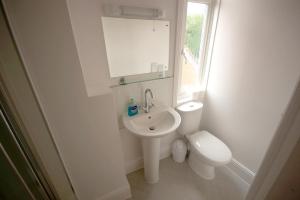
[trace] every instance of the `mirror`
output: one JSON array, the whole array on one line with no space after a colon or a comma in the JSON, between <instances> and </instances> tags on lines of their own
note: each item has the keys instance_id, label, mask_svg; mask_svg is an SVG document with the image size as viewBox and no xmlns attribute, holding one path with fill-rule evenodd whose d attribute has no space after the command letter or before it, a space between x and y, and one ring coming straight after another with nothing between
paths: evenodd
<instances>
[{"instance_id":1,"label":"mirror","mask_svg":"<svg viewBox=\"0 0 300 200\"><path fill-rule=\"evenodd\" d=\"M109 69L111 78L118 77L141 74L158 72L167 71L169 62L169 21L155 20L134 19L107 17L102 17L102 22Z\"/></svg>"}]
</instances>

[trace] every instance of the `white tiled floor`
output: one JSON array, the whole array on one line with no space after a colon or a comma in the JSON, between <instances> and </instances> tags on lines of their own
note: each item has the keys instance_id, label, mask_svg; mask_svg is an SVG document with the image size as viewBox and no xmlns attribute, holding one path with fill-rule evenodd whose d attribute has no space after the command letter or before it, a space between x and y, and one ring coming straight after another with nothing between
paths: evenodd
<instances>
[{"instance_id":1,"label":"white tiled floor","mask_svg":"<svg viewBox=\"0 0 300 200\"><path fill-rule=\"evenodd\" d=\"M174 163L171 157L160 161L160 181L156 184L147 184L144 180L144 176L143 169L139 170L128 175L128 179L131 187L132 196L131 200L242 200L250 186L229 170L223 167L216 170L216 179L209 181L205 180L196 175L191 169L186 162L181 164Z\"/></svg>"}]
</instances>

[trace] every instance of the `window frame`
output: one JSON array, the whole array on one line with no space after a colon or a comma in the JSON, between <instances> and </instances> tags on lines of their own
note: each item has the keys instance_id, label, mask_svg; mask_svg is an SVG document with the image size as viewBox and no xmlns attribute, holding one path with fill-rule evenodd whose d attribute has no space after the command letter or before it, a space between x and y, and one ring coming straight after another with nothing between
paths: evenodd
<instances>
[{"instance_id":1,"label":"window frame","mask_svg":"<svg viewBox=\"0 0 300 200\"><path fill-rule=\"evenodd\" d=\"M210 60L212 50L214 34L213 25L214 11L217 4L218 0L178 0L178 10L176 42L176 55L174 71L174 84L173 105L176 106L180 104L191 100L198 99L200 93L200 100L206 90ZM208 5L207 17L204 29L203 46L200 51L200 88L195 88L195 91L191 94L184 93L180 94L181 87L182 69L183 53L185 36L186 28L187 6L188 2L199 3Z\"/></svg>"}]
</instances>

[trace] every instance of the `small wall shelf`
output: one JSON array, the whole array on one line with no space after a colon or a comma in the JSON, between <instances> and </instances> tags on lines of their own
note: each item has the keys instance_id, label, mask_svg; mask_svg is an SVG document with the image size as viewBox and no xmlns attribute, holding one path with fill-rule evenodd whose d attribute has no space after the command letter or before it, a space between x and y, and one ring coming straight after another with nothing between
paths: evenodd
<instances>
[{"instance_id":1,"label":"small wall shelf","mask_svg":"<svg viewBox=\"0 0 300 200\"><path fill-rule=\"evenodd\" d=\"M156 80L166 79L173 78L173 76L165 76L167 77L159 78L152 78L144 80L132 81L126 82L126 77L125 80L125 84L121 84L111 85L110 88L120 87L136 83L147 82L151 81Z\"/></svg>"}]
</instances>

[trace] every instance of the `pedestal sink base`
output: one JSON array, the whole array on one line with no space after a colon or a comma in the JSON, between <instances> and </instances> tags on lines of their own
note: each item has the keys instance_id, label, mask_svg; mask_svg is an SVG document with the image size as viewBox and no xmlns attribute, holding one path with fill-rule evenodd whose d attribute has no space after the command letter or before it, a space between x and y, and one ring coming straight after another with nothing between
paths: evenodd
<instances>
[{"instance_id":1,"label":"pedestal sink base","mask_svg":"<svg viewBox=\"0 0 300 200\"><path fill-rule=\"evenodd\" d=\"M127 113L124 113L123 118L123 122L125 127L132 133L141 138L142 142L143 149L144 165L144 170L145 178L146 182L151 183L157 183L159 180L159 170L160 148L160 138L169 134L175 131L178 127L180 125L181 119L180 115L172 108L168 106L163 105L156 103L149 113L142 112L134 116L128 116Z\"/></svg>"},{"instance_id":2,"label":"pedestal sink base","mask_svg":"<svg viewBox=\"0 0 300 200\"><path fill-rule=\"evenodd\" d=\"M144 138L146 139L142 139L143 152L144 160L144 171L146 183L147 182L151 184L157 183L159 180L159 168L160 148L160 138Z\"/></svg>"}]
</instances>

